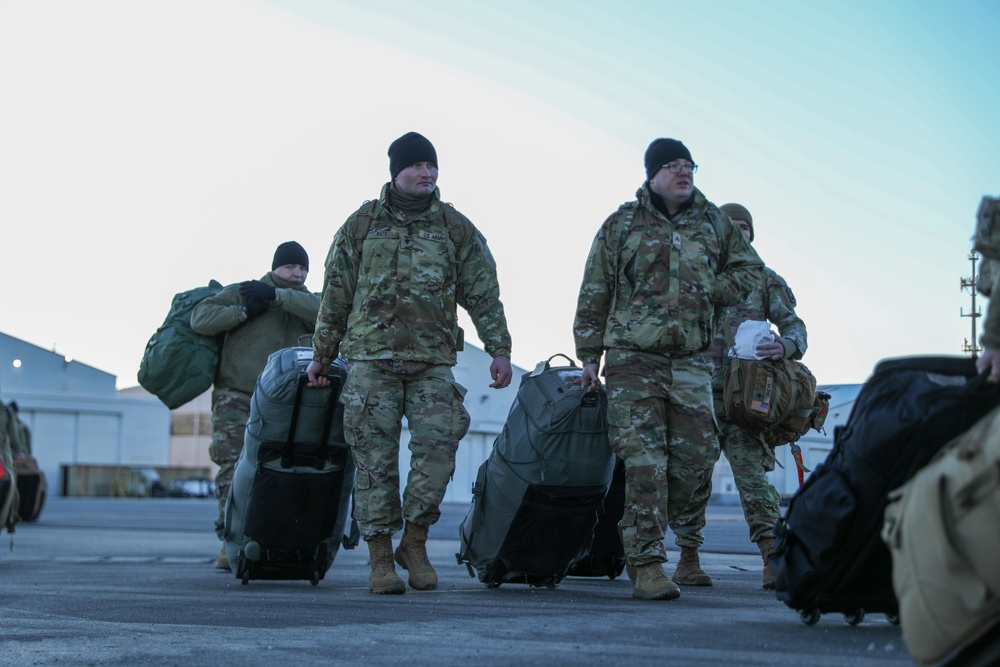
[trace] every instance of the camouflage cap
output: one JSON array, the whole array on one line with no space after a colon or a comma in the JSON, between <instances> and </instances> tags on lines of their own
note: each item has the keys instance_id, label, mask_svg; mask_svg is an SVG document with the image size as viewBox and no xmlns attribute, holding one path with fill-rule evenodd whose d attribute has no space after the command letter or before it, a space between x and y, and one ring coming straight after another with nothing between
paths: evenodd
<instances>
[{"instance_id":1,"label":"camouflage cap","mask_svg":"<svg viewBox=\"0 0 1000 667\"><path fill-rule=\"evenodd\" d=\"M732 220L744 220L750 225L750 241L752 242L754 238L754 230L752 217L749 211L743 205L736 203L728 203L719 207L721 211L727 214Z\"/></svg>"}]
</instances>

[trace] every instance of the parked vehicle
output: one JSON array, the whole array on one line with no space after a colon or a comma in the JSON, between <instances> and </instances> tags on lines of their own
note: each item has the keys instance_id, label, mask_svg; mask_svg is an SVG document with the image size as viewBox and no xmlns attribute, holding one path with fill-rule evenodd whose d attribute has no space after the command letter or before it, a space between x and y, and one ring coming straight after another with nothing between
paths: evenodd
<instances>
[{"instance_id":1,"label":"parked vehicle","mask_svg":"<svg viewBox=\"0 0 1000 667\"><path fill-rule=\"evenodd\" d=\"M192 497L203 498L214 497L215 493L215 486L213 481L209 479L197 478L190 478L182 480L174 480L167 485L166 495L170 497L177 497L188 498Z\"/></svg>"}]
</instances>

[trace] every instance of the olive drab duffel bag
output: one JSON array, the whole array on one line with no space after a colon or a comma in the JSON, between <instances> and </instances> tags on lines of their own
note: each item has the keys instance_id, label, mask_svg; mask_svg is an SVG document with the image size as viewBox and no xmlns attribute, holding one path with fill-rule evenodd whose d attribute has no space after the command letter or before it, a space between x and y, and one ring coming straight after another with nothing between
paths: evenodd
<instances>
[{"instance_id":1,"label":"olive drab duffel bag","mask_svg":"<svg viewBox=\"0 0 1000 667\"><path fill-rule=\"evenodd\" d=\"M195 332L190 324L191 314L197 304L222 290L224 285L212 279L208 285L181 292L174 296L166 318L147 343L140 365L137 378L142 387L159 398L168 408L174 409L190 401L211 387L214 381L223 336L204 336Z\"/></svg>"},{"instance_id":2,"label":"olive drab duffel bag","mask_svg":"<svg viewBox=\"0 0 1000 667\"><path fill-rule=\"evenodd\" d=\"M917 665L936 665L947 659L949 665L1000 665L1000 406L960 436L950 442L906 484L891 493L885 512L882 536L892 556L892 584L899 602L899 616L904 639Z\"/></svg>"}]
</instances>

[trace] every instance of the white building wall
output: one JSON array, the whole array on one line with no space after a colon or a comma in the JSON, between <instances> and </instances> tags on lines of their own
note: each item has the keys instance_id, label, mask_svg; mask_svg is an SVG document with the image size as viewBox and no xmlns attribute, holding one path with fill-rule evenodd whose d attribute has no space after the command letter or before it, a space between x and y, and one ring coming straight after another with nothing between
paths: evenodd
<instances>
[{"instance_id":1,"label":"white building wall","mask_svg":"<svg viewBox=\"0 0 1000 667\"><path fill-rule=\"evenodd\" d=\"M4 402L17 401L21 418L31 430L33 454L47 478L50 494L57 495L61 492L60 467L71 465L98 465L160 467L169 464L169 410L153 397L122 398L115 392L115 376L0 332L0 397Z\"/></svg>"}]
</instances>

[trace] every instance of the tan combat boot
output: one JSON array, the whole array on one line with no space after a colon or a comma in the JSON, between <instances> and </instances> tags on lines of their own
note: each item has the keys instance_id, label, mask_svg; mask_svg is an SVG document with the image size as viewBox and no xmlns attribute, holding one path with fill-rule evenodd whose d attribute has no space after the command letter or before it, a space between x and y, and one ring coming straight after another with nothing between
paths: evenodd
<instances>
[{"instance_id":1,"label":"tan combat boot","mask_svg":"<svg viewBox=\"0 0 1000 667\"><path fill-rule=\"evenodd\" d=\"M701 569L699 559L697 547L681 547L681 553L680 560L672 578L674 582L681 585L696 586L712 586L713 582L710 576Z\"/></svg>"},{"instance_id":2,"label":"tan combat boot","mask_svg":"<svg viewBox=\"0 0 1000 667\"><path fill-rule=\"evenodd\" d=\"M774 537L761 537L757 543L764 563L762 578L762 588L767 589L775 589L775 575L770 562L770 557L773 551L774 541Z\"/></svg>"},{"instance_id":3,"label":"tan combat boot","mask_svg":"<svg viewBox=\"0 0 1000 667\"><path fill-rule=\"evenodd\" d=\"M409 573L409 586L416 590L433 590L437 588L438 582L438 576L429 562L426 550L426 545L428 534L428 527L406 522L403 535L400 543L395 552L395 561Z\"/></svg>"},{"instance_id":4,"label":"tan combat boot","mask_svg":"<svg viewBox=\"0 0 1000 667\"><path fill-rule=\"evenodd\" d=\"M654 562L644 565L635 566L635 579L632 597L636 599L649 600L671 600L680 597L680 589L664 572L662 564Z\"/></svg>"},{"instance_id":5,"label":"tan combat boot","mask_svg":"<svg viewBox=\"0 0 1000 667\"><path fill-rule=\"evenodd\" d=\"M217 557L215 563L215 568L223 570L231 571L231 566L228 560L226 550L223 545L221 552Z\"/></svg>"},{"instance_id":6,"label":"tan combat boot","mask_svg":"<svg viewBox=\"0 0 1000 667\"><path fill-rule=\"evenodd\" d=\"M372 538L367 542L370 556L371 570L369 577L370 584L369 589L371 593L380 594L405 594L405 585L402 579L396 574L392 557L392 544L390 535L381 535Z\"/></svg>"}]
</instances>

